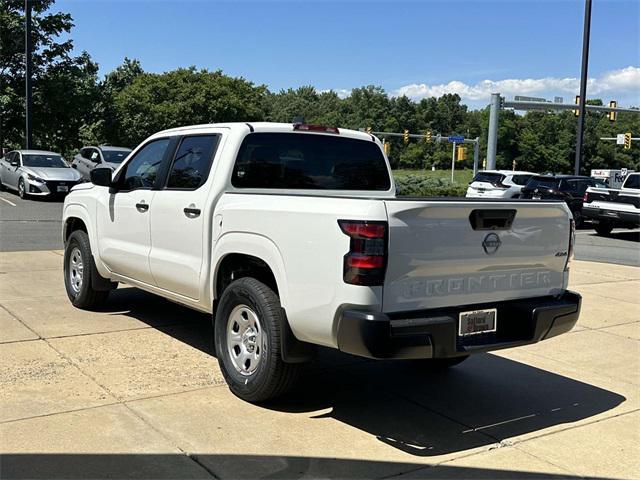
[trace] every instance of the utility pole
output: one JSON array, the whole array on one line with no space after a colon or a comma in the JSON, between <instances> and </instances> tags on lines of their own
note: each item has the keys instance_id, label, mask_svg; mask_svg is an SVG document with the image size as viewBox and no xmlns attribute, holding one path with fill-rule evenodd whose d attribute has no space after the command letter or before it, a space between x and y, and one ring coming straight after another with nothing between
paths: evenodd
<instances>
[{"instance_id":1,"label":"utility pole","mask_svg":"<svg viewBox=\"0 0 640 480\"><path fill-rule=\"evenodd\" d=\"M25 0L25 87L25 116L26 120L25 129L25 144L26 149L32 149L32 112L33 108L32 91L32 37L31 33L32 27L32 23L31 14L32 0Z\"/></svg>"},{"instance_id":2,"label":"utility pole","mask_svg":"<svg viewBox=\"0 0 640 480\"><path fill-rule=\"evenodd\" d=\"M584 124L586 109L586 89L588 69L589 42L590 36L591 10L592 0L585 0L585 8L583 38L582 63L581 69L580 94L579 114L578 119L575 158L575 174L580 175L580 165L582 157L583 144Z\"/></svg>"},{"instance_id":3,"label":"utility pole","mask_svg":"<svg viewBox=\"0 0 640 480\"><path fill-rule=\"evenodd\" d=\"M487 152L486 167L489 171L496 168L497 140L499 117L499 111L501 107L501 102L500 93L492 93L491 98L489 124L487 146Z\"/></svg>"}]
</instances>

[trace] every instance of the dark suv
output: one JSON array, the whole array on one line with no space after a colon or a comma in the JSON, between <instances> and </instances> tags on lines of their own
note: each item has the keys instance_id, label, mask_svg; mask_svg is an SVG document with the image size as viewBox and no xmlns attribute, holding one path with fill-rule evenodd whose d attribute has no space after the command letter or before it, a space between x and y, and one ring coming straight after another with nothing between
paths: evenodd
<instances>
[{"instance_id":1,"label":"dark suv","mask_svg":"<svg viewBox=\"0 0 640 480\"><path fill-rule=\"evenodd\" d=\"M603 182L586 176L564 175L538 175L531 178L522 190L521 194L521 198L535 199L552 199L565 200L572 213L577 227L581 225L583 220L582 214L583 198L588 187L597 186L602 186Z\"/></svg>"}]
</instances>

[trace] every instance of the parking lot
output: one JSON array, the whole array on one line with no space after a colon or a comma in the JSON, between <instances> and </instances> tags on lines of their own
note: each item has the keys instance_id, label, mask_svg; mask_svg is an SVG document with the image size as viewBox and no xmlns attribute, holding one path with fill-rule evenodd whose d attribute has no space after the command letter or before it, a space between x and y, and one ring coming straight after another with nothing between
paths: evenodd
<instances>
[{"instance_id":1,"label":"parking lot","mask_svg":"<svg viewBox=\"0 0 640 480\"><path fill-rule=\"evenodd\" d=\"M366 478L572 478L576 477L637 478L640 470L640 331L639 268L578 261L573 266L572 287L584 295L583 314L574 332L533 346L477 356L446 373L429 374L406 362L372 362L326 350L307 369L304 381L289 399L261 406L247 404L230 395L212 354L210 318L132 288L118 288L103 311L93 313L72 309L63 290L61 251L1 252L0 257L0 344L2 400L0 410L1 478L159 477L170 478L290 478L313 477Z\"/></svg>"}]
</instances>

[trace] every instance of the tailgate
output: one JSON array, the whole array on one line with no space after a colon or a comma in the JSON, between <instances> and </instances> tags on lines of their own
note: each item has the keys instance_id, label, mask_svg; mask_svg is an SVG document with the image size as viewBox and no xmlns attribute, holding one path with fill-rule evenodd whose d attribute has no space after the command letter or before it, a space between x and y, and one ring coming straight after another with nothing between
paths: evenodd
<instances>
[{"instance_id":1,"label":"tailgate","mask_svg":"<svg viewBox=\"0 0 640 480\"><path fill-rule=\"evenodd\" d=\"M568 253L570 229L570 214L564 202L506 202L403 200L385 201L388 215L389 229L389 254L383 294L383 311L392 312L486 303L561 293L566 288L564 271Z\"/></svg>"}]
</instances>

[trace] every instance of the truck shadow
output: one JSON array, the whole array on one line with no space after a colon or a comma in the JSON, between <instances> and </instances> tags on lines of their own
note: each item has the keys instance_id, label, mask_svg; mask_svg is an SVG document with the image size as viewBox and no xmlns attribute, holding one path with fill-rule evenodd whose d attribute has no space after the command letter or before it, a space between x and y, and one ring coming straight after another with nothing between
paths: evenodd
<instances>
[{"instance_id":1,"label":"truck shadow","mask_svg":"<svg viewBox=\"0 0 640 480\"><path fill-rule=\"evenodd\" d=\"M264 404L262 408L291 413L308 413L319 419L329 417L374 436L381 442L414 456L429 457L467 450L595 417L616 407L626 400L624 396L575 379L493 354L480 354L445 372L431 373L419 362L393 361L369 361L330 349L321 348L315 361L308 365L296 389L285 398ZM118 305L125 300L130 310L127 314L192 347L214 356L210 315L200 314L138 290L127 288L116 290L110 303L118 311ZM174 324L158 326L158 317L174 318Z\"/></svg>"},{"instance_id":2,"label":"truck shadow","mask_svg":"<svg viewBox=\"0 0 640 480\"><path fill-rule=\"evenodd\" d=\"M500 469L423 464L336 458L268 455L187 454L3 454L3 479L74 479L93 478L97 479L116 478L193 479L197 478L240 479L285 479L318 478L361 479L382 478L406 474L401 478L461 479L512 479L537 480L574 479L583 478L574 475Z\"/></svg>"}]
</instances>

